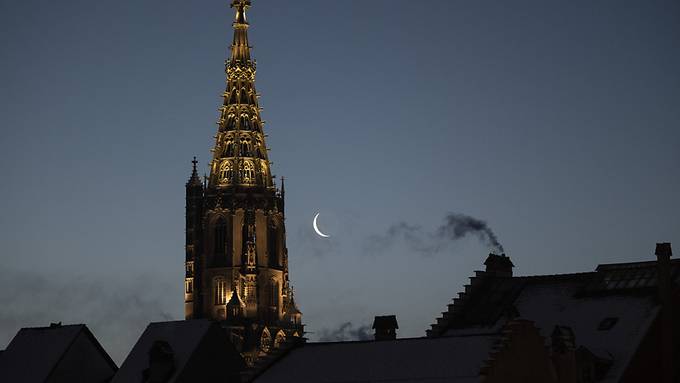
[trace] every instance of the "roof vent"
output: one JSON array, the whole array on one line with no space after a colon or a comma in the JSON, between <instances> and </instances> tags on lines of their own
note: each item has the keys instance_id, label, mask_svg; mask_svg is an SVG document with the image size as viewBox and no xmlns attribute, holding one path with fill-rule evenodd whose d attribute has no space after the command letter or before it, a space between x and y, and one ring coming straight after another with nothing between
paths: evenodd
<instances>
[{"instance_id":1,"label":"roof vent","mask_svg":"<svg viewBox=\"0 0 680 383\"><path fill-rule=\"evenodd\" d=\"M396 330L398 327L397 321L395 315L387 315L385 316L375 316L372 328L375 329L375 341L386 340L396 340Z\"/></svg>"}]
</instances>

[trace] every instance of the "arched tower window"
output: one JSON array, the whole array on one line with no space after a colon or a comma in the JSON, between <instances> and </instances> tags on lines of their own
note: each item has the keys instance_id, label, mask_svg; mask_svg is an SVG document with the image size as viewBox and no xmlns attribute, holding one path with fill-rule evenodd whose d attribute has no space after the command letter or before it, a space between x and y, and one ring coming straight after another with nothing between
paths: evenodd
<instances>
[{"instance_id":1,"label":"arched tower window","mask_svg":"<svg viewBox=\"0 0 680 383\"><path fill-rule=\"evenodd\" d=\"M285 334L281 329L277 334L274 341L274 348L278 348L284 343L286 338Z\"/></svg>"},{"instance_id":2,"label":"arched tower window","mask_svg":"<svg viewBox=\"0 0 680 383\"><path fill-rule=\"evenodd\" d=\"M240 170L241 181L246 184L253 184L255 181L255 170L252 161L247 160L242 163L242 166Z\"/></svg>"},{"instance_id":3,"label":"arched tower window","mask_svg":"<svg viewBox=\"0 0 680 383\"><path fill-rule=\"evenodd\" d=\"M240 118L240 129L243 130L250 130L250 120L247 114L242 114Z\"/></svg>"},{"instance_id":4,"label":"arched tower window","mask_svg":"<svg viewBox=\"0 0 680 383\"><path fill-rule=\"evenodd\" d=\"M249 103L248 99L248 95L246 89L247 88L242 88L241 91L240 103L243 104L247 104Z\"/></svg>"},{"instance_id":5,"label":"arched tower window","mask_svg":"<svg viewBox=\"0 0 680 383\"><path fill-rule=\"evenodd\" d=\"M223 153L224 156L227 157L233 157L234 155L234 144L232 140L227 140L229 141L226 141L225 149Z\"/></svg>"},{"instance_id":6,"label":"arched tower window","mask_svg":"<svg viewBox=\"0 0 680 383\"><path fill-rule=\"evenodd\" d=\"M280 291L279 284L276 280L271 280L270 285L270 306L277 307L278 307Z\"/></svg>"},{"instance_id":7,"label":"arched tower window","mask_svg":"<svg viewBox=\"0 0 680 383\"><path fill-rule=\"evenodd\" d=\"M237 104L236 90L233 90L231 93L229 101L229 104Z\"/></svg>"},{"instance_id":8,"label":"arched tower window","mask_svg":"<svg viewBox=\"0 0 680 383\"><path fill-rule=\"evenodd\" d=\"M266 353L268 353L271 349L272 343L272 339L270 333L267 328L265 328L262 333L260 341L260 346L262 350Z\"/></svg>"},{"instance_id":9,"label":"arched tower window","mask_svg":"<svg viewBox=\"0 0 680 383\"><path fill-rule=\"evenodd\" d=\"M226 125L227 130L235 130L236 127L235 124L236 119L234 114L229 114L227 118Z\"/></svg>"},{"instance_id":10,"label":"arched tower window","mask_svg":"<svg viewBox=\"0 0 680 383\"><path fill-rule=\"evenodd\" d=\"M233 165L231 161L225 160L220 166L220 183L227 183L232 181L233 177L233 171L234 173Z\"/></svg>"},{"instance_id":11,"label":"arched tower window","mask_svg":"<svg viewBox=\"0 0 680 383\"><path fill-rule=\"evenodd\" d=\"M215 305L222 305L226 304L227 292L227 284L225 278L221 277L217 277L213 279L214 302Z\"/></svg>"},{"instance_id":12,"label":"arched tower window","mask_svg":"<svg viewBox=\"0 0 680 383\"><path fill-rule=\"evenodd\" d=\"M280 267L279 261L278 240L278 228L275 222L271 222L268 228L267 238L268 246L268 262L270 267Z\"/></svg>"},{"instance_id":13,"label":"arched tower window","mask_svg":"<svg viewBox=\"0 0 680 383\"><path fill-rule=\"evenodd\" d=\"M241 145L241 156L246 157L250 157L252 156L251 149L251 145L250 140L246 138L242 138L240 143Z\"/></svg>"},{"instance_id":14,"label":"arched tower window","mask_svg":"<svg viewBox=\"0 0 680 383\"><path fill-rule=\"evenodd\" d=\"M226 228L227 226L225 221L223 218L219 218L215 224L214 243L214 254L217 256L224 256L226 248Z\"/></svg>"}]
</instances>

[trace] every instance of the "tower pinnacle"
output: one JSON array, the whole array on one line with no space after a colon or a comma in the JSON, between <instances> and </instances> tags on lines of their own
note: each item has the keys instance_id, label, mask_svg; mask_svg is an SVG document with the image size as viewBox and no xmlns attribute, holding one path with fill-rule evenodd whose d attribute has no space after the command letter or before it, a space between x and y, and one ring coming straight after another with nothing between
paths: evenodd
<instances>
[{"instance_id":1,"label":"tower pinnacle","mask_svg":"<svg viewBox=\"0 0 680 383\"><path fill-rule=\"evenodd\" d=\"M233 0L230 6L236 10L230 56L226 63L227 87L223 95L223 104L220 108L219 127L214 148L209 181L209 186L224 189L228 188L274 190L274 186L269 163L258 102L258 96L255 89L255 79L256 67L251 55L247 32L249 27L246 17L246 11L251 4L250 0Z\"/></svg>"},{"instance_id":2,"label":"tower pinnacle","mask_svg":"<svg viewBox=\"0 0 680 383\"><path fill-rule=\"evenodd\" d=\"M239 25L243 25L248 26L246 15L246 11L251 5L251 0L233 0L230 7L236 8L236 18L235 16L234 26Z\"/></svg>"}]
</instances>

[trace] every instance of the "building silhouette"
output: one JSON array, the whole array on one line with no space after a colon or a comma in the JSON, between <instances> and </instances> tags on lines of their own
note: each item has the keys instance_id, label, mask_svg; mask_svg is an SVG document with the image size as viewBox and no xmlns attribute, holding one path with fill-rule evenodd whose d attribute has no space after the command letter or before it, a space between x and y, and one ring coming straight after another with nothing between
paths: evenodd
<instances>
[{"instance_id":1,"label":"building silhouette","mask_svg":"<svg viewBox=\"0 0 680 383\"><path fill-rule=\"evenodd\" d=\"M235 0L230 4L235 10L234 30L230 56L226 62L227 87L223 95L209 176L202 180L197 171L197 162L194 157L192 173L186 185L186 246L185 319L205 318L219 321L231 332L232 340L250 364L260 353L266 353L288 339L302 336L301 313L296 306L289 280L285 224L285 185L282 177L280 190L276 188L270 168L255 82L256 64L251 55L247 32L249 27L246 12L250 5L249 0Z\"/></svg>"}]
</instances>

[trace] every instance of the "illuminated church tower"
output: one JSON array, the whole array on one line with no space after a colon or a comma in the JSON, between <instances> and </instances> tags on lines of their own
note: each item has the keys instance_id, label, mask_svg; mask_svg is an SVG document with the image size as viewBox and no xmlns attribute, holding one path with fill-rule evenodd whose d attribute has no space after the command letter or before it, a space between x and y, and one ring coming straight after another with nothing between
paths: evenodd
<instances>
[{"instance_id":1,"label":"illuminated church tower","mask_svg":"<svg viewBox=\"0 0 680 383\"><path fill-rule=\"evenodd\" d=\"M282 178L280 191L275 187L268 157L255 82L256 64L251 55L247 34L249 25L246 19L246 11L250 5L250 0L233 0L231 6L235 9L234 34L230 57L226 62L227 85L220 113L209 178L202 180L199 176L194 158L192 175L186 185L186 248L185 313L186 319L203 318L218 320L231 332L234 342L248 359L252 360L262 353L268 353L287 339L302 335L301 313L296 307L289 282L284 213L284 186Z\"/></svg>"}]
</instances>

